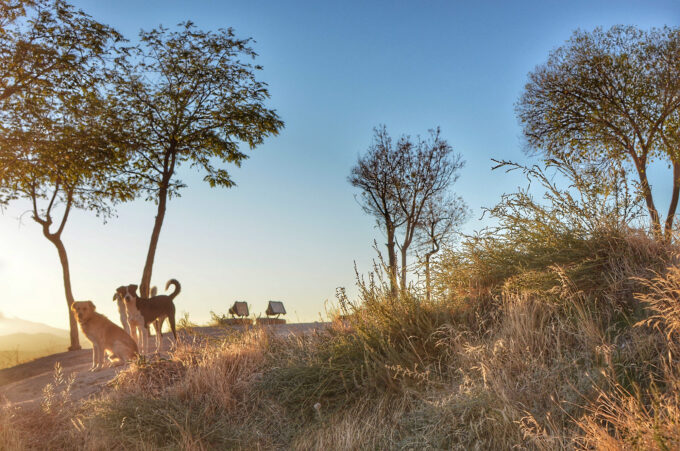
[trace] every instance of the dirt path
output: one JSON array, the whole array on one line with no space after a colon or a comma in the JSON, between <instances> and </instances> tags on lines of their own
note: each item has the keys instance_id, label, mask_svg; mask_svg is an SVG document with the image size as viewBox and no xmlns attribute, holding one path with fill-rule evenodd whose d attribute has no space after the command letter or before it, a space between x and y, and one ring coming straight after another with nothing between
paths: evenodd
<instances>
[{"instance_id":1,"label":"dirt path","mask_svg":"<svg viewBox=\"0 0 680 451\"><path fill-rule=\"evenodd\" d=\"M12 367L0 370L0 406L9 404L17 406L29 406L39 402L42 397L44 387L54 381L54 370L57 363L61 366L64 376L74 373L75 377L71 393L72 399L82 399L102 390L107 383L125 366L110 368L95 372L89 372L92 360L92 349L59 353L47 356ZM265 326L272 332L280 336L305 334L326 327L327 323L299 323L273 326ZM199 336L216 337L224 336L237 330L244 330L239 327L218 328L206 327L197 327L193 329ZM162 352L166 352L172 347L172 342L166 333L163 337ZM183 339L183 333L178 339ZM155 344L154 337L151 342Z\"/></svg>"}]
</instances>

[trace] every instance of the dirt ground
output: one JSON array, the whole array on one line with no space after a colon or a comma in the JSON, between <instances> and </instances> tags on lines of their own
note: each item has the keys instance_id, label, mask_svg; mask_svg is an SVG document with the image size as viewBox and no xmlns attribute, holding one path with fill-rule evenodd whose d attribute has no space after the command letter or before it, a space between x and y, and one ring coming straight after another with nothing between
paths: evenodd
<instances>
[{"instance_id":1,"label":"dirt ground","mask_svg":"<svg viewBox=\"0 0 680 451\"><path fill-rule=\"evenodd\" d=\"M58 353L47 356L12 367L0 370L0 405L29 406L39 402L42 397L43 390L46 385L53 382L55 365L59 362L66 377L74 373L75 379L71 389L72 399L82 399L102 390L124 366L113 368L108 368L94 372L89 371L92 361L92 349L87 349L78 351ZM327 323L298 323L282 325L261 326L278 335L305 334L326 327ZM220 328L206 327L198 327L192 328L198 337L213 337L217 338L244 328L237 326ZM167 352L173 344L169 334L163 334L162 352ZM190 339L190 336L180 330L178 340ZM155 337L152 337L152 343L155 343Z\"/></svg>"}]
</instances>

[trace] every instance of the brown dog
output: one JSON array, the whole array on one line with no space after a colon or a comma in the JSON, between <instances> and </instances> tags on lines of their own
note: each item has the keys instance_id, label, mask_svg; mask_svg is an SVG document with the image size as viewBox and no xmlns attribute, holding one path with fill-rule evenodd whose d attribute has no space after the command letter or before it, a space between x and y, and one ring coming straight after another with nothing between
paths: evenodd
<instances>
[{"instance_id":1,"label":"brown dog","mask_svg":"<svg viewBox=\"0 0 680 451\"><path fill-rule=\"evenodd\" d=\"M120 365L125 361L133 359L138 350L137 346L130 336L121 328L116 325L103 315L95 311L95 305L90 301L83 301L79 302L74 302L71 307L83 333L93 343L93 362L91 372L104 368L104 355L107 354L111 364Z\"/></svg>"},{"instance_id":2,"label":"brown dog","mask_svg":"<svg viewBox=\"0 0 680 451\"><path fill-rule=\"evenodd\" d=\"M126 293L124 297L131 329L141 323L143 326L142 335L139 340L141 352L149 352L150 339L149 328L153 322L156 330L156 352L160 351L162 332L161 332L163 321L167 318L170 324L175 341L177 341L175 321L175 314L176 310L173 300L181 292L181 284L175 279L170 279L166 285L166 291L171 284L175 286L175 290L169 295L160 295L149 298L141 298L137 296L137 285L133 284L128 285Z\"/></svg>"}]
</instances>

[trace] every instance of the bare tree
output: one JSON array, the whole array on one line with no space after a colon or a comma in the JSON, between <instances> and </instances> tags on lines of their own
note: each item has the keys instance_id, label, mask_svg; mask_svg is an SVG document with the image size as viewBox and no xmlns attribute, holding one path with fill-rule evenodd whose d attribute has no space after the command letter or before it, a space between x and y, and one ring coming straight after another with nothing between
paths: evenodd
<instances>
[{"instance_id":1,"label":"bare tree","mask_svg":"<svg viewBox=\"0 0 680 451\"><path fill-rule=\"evenodd\" d=\"M353 167L349 180L352 185L361 189L361 204L365 212L374 216L387 237L388 261L387 271L390 279L392 293L396 294L399 287L406 288L407 260L409 249L415 238L423 214L428 201L446 192L450 186L458 177L457 172L462 168L464 163L459 155L454 155L452 147L441 137L439 129L431 130L429 139L425 140L418 138L414 141L409 136L403 136L395 144L383 125L374 129L374 139L364 156L359 157L357 165ZM401 254L401 268L398 267L396 250L397 246Z\"/></svg>"},{"instance_id":2,"label":"bare tree","mask_svg":"<svg viewBox=\"0 0 680 451\"><path fill-rule=\"evenodd\" d=\"M383 228L387 237L388 263L387 269L392 294L396 295L398 288L397 280L396 231L404 222L394 191L394 176L398 171L402 156L398 146L394 146L385 126L379 126L374 129L374 138L365 155L359 157L357 164L352 169L348 180L352 186L361 189L360 202L365 212L375 217L379 227Z\"/></svg>"},{"instance_id":3,"label":"bare tree","mask_svg":"<svg viewBox=\"0 0 680 451\"><path fill-rule=\"evenodd\" d=\"M440 128L430 130L429 139L424 140L419 137L414 141L408 136L401 137L397 148L400 155L397 170L393 175L392 183L396 200L400 211L399 215L403 218L403 232L401 241L398 245L401 255L401 288L407 288L407 258L409 249L414 239L426 207L429 201L446 192L449 188L459 177L458 172L464 166L464 162L459 154L453 154L453 148L440 135Z\"/></svg>"},{"instance_id":4,"label":"bare tree","mask_svg":"<svg viewBox=\"0 0 680 451\"><path fill-rule=\"evenodd\" d=\"M431 300L431 275L430 266L432 257L439 252L442 246L450 242L457 229L465 220L469 213L469 209L461 197L445 194L431 197L426 203L418 226L417 241L418 247L423 251L423 261L425 269L426 294L427 301Z\"/></svg>"}]
</instances>

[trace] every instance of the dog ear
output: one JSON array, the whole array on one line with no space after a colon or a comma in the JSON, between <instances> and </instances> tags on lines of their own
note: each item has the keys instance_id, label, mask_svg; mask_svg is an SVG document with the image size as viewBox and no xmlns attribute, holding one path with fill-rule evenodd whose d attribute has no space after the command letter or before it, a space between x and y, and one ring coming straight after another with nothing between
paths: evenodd
<instances>
[{"instance_id":1,"label":"dog ear","mask_svg":"<svg viewBox=\"0 0 680 451\"><path fill-rule=\"evenodd\" d=\"M74 312L76 311L76 305L75 307L76 302L73 302L71 305L70 309Z\"/></svg>"},{"instance_id":2,"label":"dog ear","mask_svg":"<svg viewBox=\"0 0 680 451\"><path fill-rule=\"evenodd\" d=\"M93 302L91 301L86 301L87 303L92 309L94 312L96 309L96 308Z\"/></svg>"}]
</instances>

